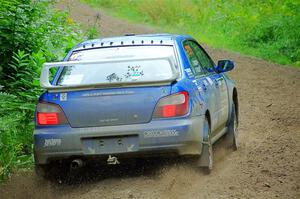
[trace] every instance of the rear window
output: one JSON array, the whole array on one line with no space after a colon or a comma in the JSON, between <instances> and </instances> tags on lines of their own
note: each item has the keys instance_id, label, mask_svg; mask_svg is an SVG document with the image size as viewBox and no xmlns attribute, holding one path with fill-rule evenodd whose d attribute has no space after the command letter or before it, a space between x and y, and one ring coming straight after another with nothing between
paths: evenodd
<instances>
[{"instance_id":1,"label":"rear window","mask_svg":"<svg viewBox=\"0 0 300 199\"><path fill-rule=\"evenodd\" d=\"M88 50L76 51L70 56L69 61L99 61L99 63L89 64L81 64L79 63L73 66L65 66L58 79L57 85L61 86L78 85L93 84L102 83L121 82L144 81L152 81L167 80L174 76L174 69L178 70L175 59L174 50L172 46L134 46L130 47L123 47L103 48ZM164 59L167 57L171 59ZM106 62L100 62L104 60Z\"/></svg>"}]
</instances>

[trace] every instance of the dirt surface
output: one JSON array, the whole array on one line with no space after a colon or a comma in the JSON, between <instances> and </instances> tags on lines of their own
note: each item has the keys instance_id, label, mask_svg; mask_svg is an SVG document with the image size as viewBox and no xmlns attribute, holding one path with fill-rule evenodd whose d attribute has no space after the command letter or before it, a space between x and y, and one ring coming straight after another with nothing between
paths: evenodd
<instances>
[{"instance_id":1,"label":"dirt surface","mask_svg":"<svg viewBox=\"0 0 300 199\"><path fill-rule=\"evenodd\" d=\"M267 62L249 57L245 57L238 54L206 47L214 59L227 58L235 60L237 68L228 74L237 82L240 104L240 149L235 152L225 151L222 147L222 143L217 143L214 150L215 156L214 169L210 175L206 175L181 159L157 160L143 163L136 167L127 167L123 166L115 167L91 167L71 176L66 180L59 179L47 181L38 178L33 171L21 171L14 173L9 181L5 184L0 186L0 198L116 198L248 198L300 198L300 70ZM75 1L58 5L61 9L65 8L69 9L74 19L85 24L93 24L98 13L101 18L99 28L103 36L122 35L126 33L148 33L157 31L144 26L132 24L122 20L114 18Z\"/></svg>"}]
</instances>

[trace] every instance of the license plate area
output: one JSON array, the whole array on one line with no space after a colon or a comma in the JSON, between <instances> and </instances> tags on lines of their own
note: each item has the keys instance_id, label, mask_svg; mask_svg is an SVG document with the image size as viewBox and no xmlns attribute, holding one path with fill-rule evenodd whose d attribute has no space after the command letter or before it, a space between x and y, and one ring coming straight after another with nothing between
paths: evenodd
<instances>
[{"instance_id":1,"label":"license plate area","mask_svg":"<svg viewBox=\"0 0 300 199\"><path fill-rule=\"evenodd\" d=\"M133 152L138 150L138 136L123 136L121 137L107 137L82 139L83 146L83 150L84 154L109 154L120 153Z\"/></svg>"}]
</instances>

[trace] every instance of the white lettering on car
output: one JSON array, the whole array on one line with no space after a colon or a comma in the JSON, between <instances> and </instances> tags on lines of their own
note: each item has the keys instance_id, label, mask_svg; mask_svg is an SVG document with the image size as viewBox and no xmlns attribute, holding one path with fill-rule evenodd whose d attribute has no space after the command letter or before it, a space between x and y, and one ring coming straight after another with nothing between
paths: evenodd
<instances>
[{"instance_id":1,"label":"white lettering on car","mask_svg":"<svg viewBox=\"0 0 300 199\"><path fill-rule=\"evenodd\" d=\"M177 130L173 129L169 130L165 130L157 131L148 131L144 132L144 137L146 138L161 137L170 137L179 136L179 134Z\"/></svg>"},{"instance_id":2,"label":"white lettering on car","mask_svg":"<svg viewBox=\"0 0 300 199\"><path fill-rule=\"evenodd\" d=\"M194 77L193 73L190 68L186 68L185 71L187 73L188 77Z\"/></svg>"},{"instance_id":3,"label":"white lettering on car","mask_svg":"<svg viewBox=\"0 0 300 199\"><path fill-rule=\"evenodd\" d=\"M45 139L44 142L44 147L59 146L61 146L61 139L55 139L51 138L53 139Z\"/></svg>"},{"instance_id":4,"label":"white lettering on car","mask_svg":"<svg viewBox=\"0 0 300 199\"><path fill-rule=\"evenodd\" d=\"M206 77L207 81L211 84L209 85L213 85L213 82L210 77Z\"/></svg>"}]
</instances>

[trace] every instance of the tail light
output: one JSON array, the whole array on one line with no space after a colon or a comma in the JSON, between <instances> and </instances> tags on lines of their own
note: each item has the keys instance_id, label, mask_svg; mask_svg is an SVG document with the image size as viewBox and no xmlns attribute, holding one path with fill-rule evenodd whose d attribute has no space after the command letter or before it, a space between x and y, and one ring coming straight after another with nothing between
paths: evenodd
<instances>
[{"instance_id":1,"label":"tail light","mask_svg":"<svg viewBox=\"0 0 300 199\"><path fill-rule=\"evenodd\" d=\"M61 108L57 105L49 103L38 103L36 111L36 116L37 124L40 125L57 125L66 124L67 122L67 120Z\"/></svg>"},{"instance_id":2,"label":"tail light","mask_svg":"<svg viewBox=\"0 0 300 199\"><path fill-rule=\"evenodd\" d=\"M157 118L165 118L182 116L187 114L188 112L188 103L189 99L188 98L188 93L185 91L184 91L171 95L167 96L159 100L158 104L156 106L154 113L154 117Z\"/></svg>"}]
</instances>

